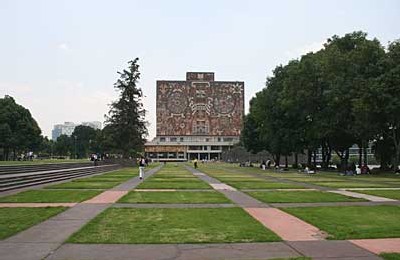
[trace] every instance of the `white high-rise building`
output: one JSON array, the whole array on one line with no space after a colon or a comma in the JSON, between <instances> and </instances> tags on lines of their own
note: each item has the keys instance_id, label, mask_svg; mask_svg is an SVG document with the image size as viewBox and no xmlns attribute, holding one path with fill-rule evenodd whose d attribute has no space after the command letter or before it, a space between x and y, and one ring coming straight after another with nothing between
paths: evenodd
<instances>
[{"instance_id":1,"label":"white high-rise building","mask_svg":"<svg viewBox=\"0 0 400 260\"><path fill-rule=\"evenodd\" d=\"M64 122L64 124L60 124L54 125L54 127L52 131L52 140L56 141L58 137L62 135L64 135L71 136L74 130L77 125L75 123L71 122Z\"/></svg>"},{"instance_id":2,"label":"white high-rise building","mask_svg":"<svg viewBox=\"0 0 400 260\"><path fill-rule=\"evenodd\" d=\"M72 122L64 122L64 124L58 124L54 125L54 127L52 131L52 140L56 141L59 136L64 135L71 136L76 126L79 126L79 124L76 124ZM82 122L80 125L88 126L93 128L96 129L101 130L102 128L102 123L98 121L92 121L88 122Z\"/></svg>"},{"instance_id":3,"label":"white high-rise building","mask_svg":"<svg viewBox=\"0 0 400 260\"><path fill-rule=\"evenodd\" d=\"M92 127L92 128L100 130L102 129L102 123L98 121L91 121L89 122L82 122L81 125Z\"/></svg>"}]
</instances>

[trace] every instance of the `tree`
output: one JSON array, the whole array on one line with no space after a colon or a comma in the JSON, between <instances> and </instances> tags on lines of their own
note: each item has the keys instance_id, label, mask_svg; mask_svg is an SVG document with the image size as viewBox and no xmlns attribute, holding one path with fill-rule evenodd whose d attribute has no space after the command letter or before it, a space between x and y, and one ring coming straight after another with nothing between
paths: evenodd
<instances>
[{"instance_id":1,"label":"tree","mask_svg":"<svg viewBox=\"0 0 400 260\"><path fill-rule=\"evenodd\" d=\"M93 152L93 151L92 147L96 147L96 143L95 145L97 133L95 129L91 127L87 126L80 125L76 127L75 128L71 136L71 137L74 142L74 147L77 158L81 159L84 158L88 157L89 153Z\"/></svg>"},{"instance_id":2,"label":"tree","mask_svg":"<svg viewBox=\"0 0 400 260\"><path fill-rule=\"evenodd\" d=\"M15 160L17 155L21 152L33 151L37 150L42 140L41 134L41 130L29 110L18 104L15 101L11 96L6 95L4 98L0 98L0 146L3 150L3 158L7 161L10 157L10 152L13 152L13 159Z\"/></svg>"},{"instance_id":3,"label":"tree","mask_svg":"<svg viewBox=\"0 0 400 260\"><path fill-rule=\"evenodd\" d=\"M121 76L114 85L115 89L120 92L118 100L112 103L106 123L110 132L110 136L113 141L115 149L120 151L125 158L133 155L142 149L145 142L145 136L147 135L147 131L145 119L145 110L143 107L142 100L143 94L141 89L138 85L138 81L140 77L138 58L128 62L129 66L128 69L117 73Z\"/></svg>"},{"instance_id":4,"label":"tree","mask_svg":"<svg viewBox=\"0 0 400 260\"><path fill-rule=\"evenodd\" d=\"M381 118L380 123L381 121L382 138L389 140L392 144L394 149L392 164L394 171L398 168L400 157L400 80L400 40L393 42L389 45L388 50L382 63L385 72L377 78L375 86L376 99L376 108L379 109L379 114Z\"/></svg>"},{"instance_id":5,"label":"tree","mask_svg":"<svg viewBox=\"0 0 400 260\"><path fill-rule=\"evenodd\" d=\"M73 154L74 154L74 143L73 138L70 137L66 135L60 135L54 145L54 153L59 156L69 156Z\"/></svg>"}]
</instances>

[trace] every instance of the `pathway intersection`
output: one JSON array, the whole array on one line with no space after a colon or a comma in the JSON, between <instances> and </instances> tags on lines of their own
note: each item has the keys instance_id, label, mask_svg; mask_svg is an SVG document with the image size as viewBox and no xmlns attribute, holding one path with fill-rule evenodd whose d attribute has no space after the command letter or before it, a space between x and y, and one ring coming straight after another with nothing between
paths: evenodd
<instances>
[{"instance_id":1,"label":"pathway intersection","mask_svg":"<svg viewBox=\"0 0 400 260\"><path fill-rule=\"evenodd\" d=\"M6 239L0 241L0 251L1 259L100 259L265 259L288 258L305 256L314 259L382 259L377 255L384 252L400 252L400 238L336 240L327 240L327 233L297 217L280 209L294 207L344 206L359 205L363 206L386 205L400 205L398 200L351 191L326 187L310 183L269 176L264 176L254 173L246 173L246 175L288 185L300 183L305 189L290 188L285 191L323 191L366 200L362 201L303 203L266 203L249 195L253 191L260 191L264 189L239 189L202 171L196 170L186 164L177 168L184 168L193 175L177 176L174 183L168 176L170 169L161 174L162 165L146 172L145 181L140 181L136 176L85 201L78 203L0 203L0 207L69 207L65 211ZM98 217L110 212L109 209L120 209L126 211L140 209L156 210L215 209L213 210L242 208L254 220L280 237L281 242L264 242L202 243L198 244L188 243L162 243L138 244L70 243L71 236L76 233L73 238L79 239L79 235ZM207 195L207 202L214 196L215 191L225 196L231 201L222 201L194 203L157 203L153 202L145 203L138 201L136 196L161 194L163 192L185 196L193 193ZM240 171L223 168L227 172L231 172L235 178ZM126 223L128 230L131 223ZM165 184L171 185L168 189Z\"/></svg>"}]
</instances>

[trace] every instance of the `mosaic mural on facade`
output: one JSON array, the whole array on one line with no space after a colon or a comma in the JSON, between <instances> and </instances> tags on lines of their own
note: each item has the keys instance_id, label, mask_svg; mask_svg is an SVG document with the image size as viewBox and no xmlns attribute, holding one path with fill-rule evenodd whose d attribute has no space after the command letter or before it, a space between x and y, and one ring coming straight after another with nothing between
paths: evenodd
<instances>
[{"instance_id":1,"label":"mosaic mural on facade","mask_svg":"<svg viewBox=\"0 0 400 260\"><path fill-rule=\"evenodd\" d=\"M242 126L242 120L244 113L244 82L197 81L188 80L190 81L157 81L157 135L199 135L222 136L239 136Z\"/></svg>"}]
</instances>

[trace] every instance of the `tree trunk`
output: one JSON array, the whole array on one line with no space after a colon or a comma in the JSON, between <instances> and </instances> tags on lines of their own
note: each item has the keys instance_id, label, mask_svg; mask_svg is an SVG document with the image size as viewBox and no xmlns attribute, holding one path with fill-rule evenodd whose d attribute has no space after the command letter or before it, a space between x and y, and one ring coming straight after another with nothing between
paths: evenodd
<instances>
[{"instance_id":1,"label":"tree trunk","mask_svg":"<svg viewBox=\"0 0 400 260\"><path fill-rule=\"evenodd\" d=\"M327 167L326 159L327 161L326 150L327 150L325 144L322 144L321 150L322 156L322 165L321 165L323 169L326 169Z\"/></svg>"},{"instance_id":2,"label":"tree trunk","mask_svg":"<svg viewBox=\"0 0 400 260\"><path fill-rule=\"evenodd\" d=\"M275 157L275 166L280 166L280 154L276 154Z\"/></svg>"},{"instance_id":3,"label":"tree trunk","mask_svg":"<svg viewBox=\"0 0 400 260\"><path fill-rule=\"evenodd\" d=\"M315 149L313 152L313 167L316 168L317 167L316 162L317 153Z\"/></svg>"},{"instance_id":4,"label":"tree trunk","mask_svg":"<svg viewBox=\"0 0 400 260\"><path fill-rule=\"evenodd\" d=\"M359 145L359 151L358 149L359 155L358 165L361 169L362 164L363 150L364 145L363 147L364 142L362 140Z\"/></svg>"},{"instance_id":5,"label":"tree trunk","mask_svg":"<svg viewBox=\"0 0 400 260\"><path fill-rule=\"evenodd\" d=\"M312 158L312 151L311 150L307 150L307 166L311 167L309 166L311 166Z\"/></svg>"},{"instance_id":6,"label":"tree trunk","mask_svg":"<svg viewBox=\"0 0 400 260\"><path fill-rule=\"evenodd\" d=\"M298 165L298 153L295 153L294 156L294 164L296 167L297 169Z\"/></svg>"},{"instance_id":7,"label":"tree trunk","mask_svg":"<svg viewBox=\"0 0 400 260\"><path fill-rule=\"evenodd\" d=\"M285 155L285 168L288 168L288 157L289 156Z\"/></svg>"},{"instance_id":8,"label":"tree trunk","mask_svg":"<svg viewBox=\"0 0 400 260\"><path fill-rule=\"evenodd\" d=\"M370 142L366 141L363 146L363 154L364 152L363 160L363 164L368 165L368 143Z\"/></svg>"},{"instance_id":9,"label":"tree trunk","mask_svg":"<svg viewBox=\"0 0 400 260\"><path fill-rule=\"evenodd\" d=\"M327 167L329 168L331 160L332 148L328 145L327 160Z\"/></svg>"}]
</instances>

